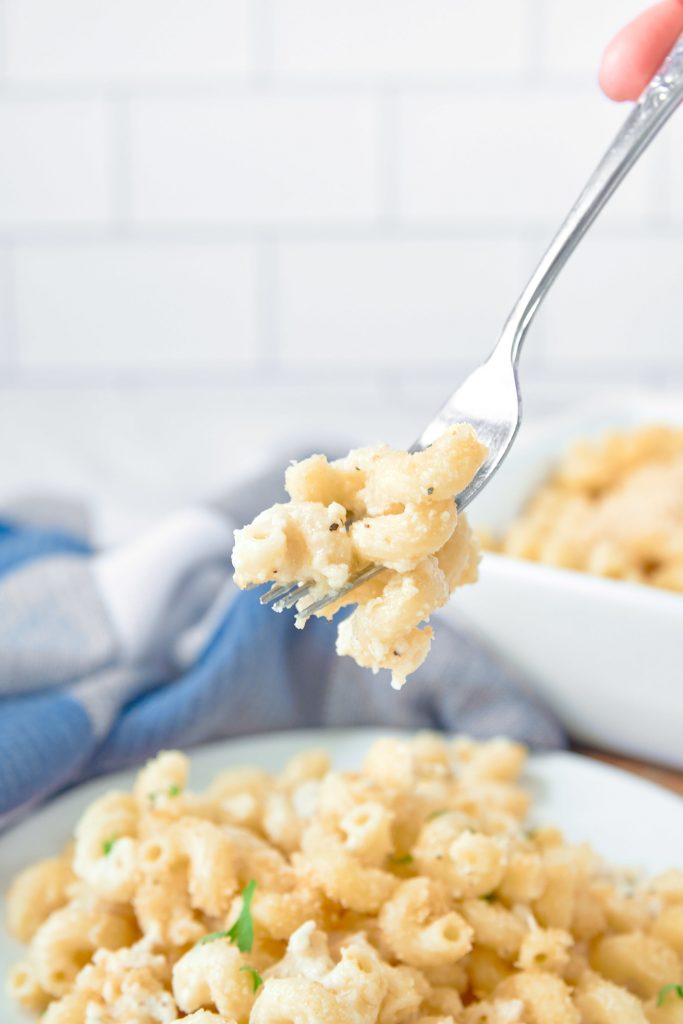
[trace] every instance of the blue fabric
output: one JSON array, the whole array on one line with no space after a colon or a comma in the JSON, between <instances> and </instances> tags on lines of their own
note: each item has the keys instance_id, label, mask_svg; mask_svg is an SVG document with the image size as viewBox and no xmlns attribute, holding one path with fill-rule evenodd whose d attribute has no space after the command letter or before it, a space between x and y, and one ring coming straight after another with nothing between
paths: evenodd
<instances>
[{"instance_id":1,"label":"blue fabric","mask_svg":"<svg viewBox=\"0 0 683 1024\"><path fill-rule=\"evenodd\" d=\"M329 660L334 656L334 627L322 620L311 622L303 632L293 629L291 619L270 613L259 604L259 592L252 591L238 595L212 639L197 661L184 675L135 699L125 708L94 759L96 770L110 770L124 763L135 763L164 746L189 746L211 738L259 731L265 721L269 728L312 727L321 721L324 690L321 682L328 671Z\"/></svg>"},{"instance_id":2,"label":"blue fabric","mask_svg":"<svg viewBox=\"0 0 683 1024\"><path fill-rule=\"evenodd\" d=\"M59 529L45 530L8 521L0 521L0 577L5 574L21 566L39 558L55 554L65 554L87 556L92 550L89 544L84 540Z\"/></svg>"},{"instance_id":3,"label":"blue fabric","mask_svg":"<svg viewBox=\"0 0 683 1024\"><path fill-rule=\"evenodd\" d=\"M375 677L334 652L336 627L323 620L311 620L304 630L295 630L292 616L276 615L259 604L259 591L237 593L204 646L189 664L167 659L153 665L117 663L115 636L98 636L84 655L84 629L107 631L108 622L98 599L91 571L92 556L86 541L63 532L0 523L0 619L14 624L2 637L2 644L16 647L0 657L0 719L0 827L7 827L26 810L65 787L93 775L140 762L164 748L187 747L215 738L289 728L359 725L441 728L480 736L508 734L535 747L563 746L564 734L552 715L520 686L508 670L464 632L439 623L431 656L399 694L391 690L386 678ZM27 661L25 692L17 696L12 684ZM69 637L73 637L73 678L63 681L69 664ZM26 636L22 621L31 621L31 650L20 647ZM60 671L50 676L50 665L58 659ZM65 585L63 597L58 583L63 569ZM28 658L37 646L41 647L39 659ZM23 572L26 586L16 586Z\"/></svg>"},{"instance_id":4,"label":"blue fabric","mask_svg":"<svg viewBox=\"0 0 683 1024\"><path fill-rule=\"evenodd\" d=\"M7 698L0 703L0 748L1 756L0 815L11 811L27 802L36 802L70 781L89 758L94 744L94 736L89 717L82 706L70 696L59 691L39 693L29 697Z\"/></svg>"}]
</instances>

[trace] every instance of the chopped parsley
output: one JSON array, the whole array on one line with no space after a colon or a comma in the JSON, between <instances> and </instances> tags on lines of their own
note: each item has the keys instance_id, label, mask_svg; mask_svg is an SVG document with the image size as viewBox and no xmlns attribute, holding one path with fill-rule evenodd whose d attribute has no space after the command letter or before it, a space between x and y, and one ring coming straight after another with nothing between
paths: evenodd
<instances>
[{"instance_id":1,"label":"chopped parsley","mask_svg":"<svg viewBox=\"0 0 683 1024\"><path fill-rule=\"evenodd\" d=\"M220 939L229 938L229 931L216 931L211 933L206 934L195 943L196 946L200 946Z\"/></svg>"},{"instance_id":2,"label":"chopped parsley","mask_svg":"<svg viewBox=\"0 0 683 1024\"><path fill-rule=\"evenodd\" d=\"M251 975L253 990L254 994L263 984L263 979L256 969L248 965L244 965L240 967L240 972L247 972Z\"/></svg>"},{"instance_id":3,"label":"chopped parsley","mask_svg":"<svg viewBox=\"0 0 683 1024\"><path fill-rule=\"evenodd\" d=\"M175 782L170 784L166 792L159 790L148 792L148 800L154 805L159 797L166 795L173 798L180 796L183 788L177 783Z\"/></svg>"},{"instance_id":4,"label":"chopped parsley","mask_svg":"<svg viewBox=\"0 0 683 1024\"><path fill-rule=\"evenodd\" d=\"M402 855L394 855L390 857L391 862L396 865L404 865L411 864L415 858L409 853Z\"/></svg>"},{"instance_id":5,"label":"chopped parsley","mask_svg":"<svg viewBox=\"0 0 683 1024\"><path fill-rule=\"evenodd\" d=\"M116 833L112 833L102 844L102 851L104 856L108 856L111 852L118 838Z\"/></svg>"},{"instance_id":6,"label":"chopped parsley","mask_svg":"<svg viewBox=\"0 0 683 1024\"><path fill-rule=\"evenodd\" d=\"M252 916L250 907L252 898L256 887L256 881L252 880L247 884L242 892L242 908L237 919L230 929L226 931L219 931L207 934L197 941L196 947L217 940L227 938L236 945L241 952L251 952L254 937Z\"/></svg>"},{"instance_id":7,"label":"chopped parsley","mask_svg":"<svg viewBox=\"0 0 683 1024\"><path fill-rule=\"evenodd\" d=\"M659 1007L663 1006L667 997L670 992L675 992L679 999L683 1000L683 984L675 983L671 983L663 986L659 991L657 999L657 1006Z\"/></svg>"},{"instance_id":8,"label":"chopped parsley","mask_svg":"<svg viewBox=\"0 0 683 1024\"><path fill-rule=\"evenodd\" d=\"M493 902L495 900L496 896L495 892L491 892L480 896L480 899L489 903Z\"/></svg>"},{"instance_id":9,"label":"chopped parsley","mask_svg":"<svg viewBox=\"0 0 683 1024\"><path fill-rule=\"evenodd\" d=\"M434 811L429 814L426 820L431 821L439 817L448 813L448 809L440 809Z\"/></svg>"},{"instance_id":10,"label":"chopped parsley","mask_svg":"<svg viewBox=\"0 0 683 1024\"><path fill-rule=\"evenodd\" d=\"M252 948L254 935L253 930L253 921L251 913L251 903L256 886L256 881L251 880L245 887L242 893L243 904L239 916L228 932L228 936L237 946L241 952L250 952Z\"/></svg>"}]
</instances>

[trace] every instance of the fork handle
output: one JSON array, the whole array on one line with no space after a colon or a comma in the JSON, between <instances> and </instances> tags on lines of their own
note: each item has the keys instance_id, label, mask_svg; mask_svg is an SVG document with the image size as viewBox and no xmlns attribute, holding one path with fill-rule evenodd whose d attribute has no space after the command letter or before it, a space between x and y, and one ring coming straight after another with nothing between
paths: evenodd
<instances>
[{"instance_id":1,"label":"fork handle","mask_svg":"<svg viewBox=\"0 0 683 1024\"><path fill-rule=\"evenodd\" d=\"M508 350L514 366L518 363L520 351L528 328L540 304L563 267L604 206L650 143L683 100L683 35L681 35L660 69L644 91L592 175L549 246L508 318L496 349Z\"/></svg>"}]
</instances>

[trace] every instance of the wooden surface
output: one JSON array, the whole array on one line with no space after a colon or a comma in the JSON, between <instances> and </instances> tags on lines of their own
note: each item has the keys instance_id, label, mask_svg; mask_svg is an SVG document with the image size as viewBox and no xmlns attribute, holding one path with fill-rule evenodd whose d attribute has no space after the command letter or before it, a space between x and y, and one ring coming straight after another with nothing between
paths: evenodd
<instances>
[{"instance_id":1,"label":"wooden surface","mask_svg":"<svg viewBox=\"0 0 683 1024\"><path fill-rule=\"evenodd\" d=\"M578 752L595 759L610 764L648 779L683 796L683 772L676 771L625 758L588 749L578 748Z\"/></svg>"}]
</instances>

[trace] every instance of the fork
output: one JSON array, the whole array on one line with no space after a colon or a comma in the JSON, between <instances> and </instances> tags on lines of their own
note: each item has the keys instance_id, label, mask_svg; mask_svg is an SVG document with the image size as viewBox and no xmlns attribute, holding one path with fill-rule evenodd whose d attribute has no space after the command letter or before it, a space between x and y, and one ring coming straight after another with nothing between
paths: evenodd
<instances>
[{"instance_id":1,"label":"fork","mask_svg":"<svg viewBox=\"0 0 683 1024\"><path fill-rule=\"evenodd\" d=\"M448 399L410 449L412 453L425 449L451 425L465 421L473 427L480 441L488 446L488 456L471 482L455 499L459 511L465 509L496 472L510 449L521 423L522 405L518 374L520 353L529 327L541 303L567 261L602 209L647 147L683 99L683 38L682 34L661 68L646 88L593 173L551 242L507 319L495 347L485 362L474 370ZM371 565L341 588L330 592L298 610L297 625L302 626L310 615L321 611L382 571L382 566ZM260 600L265 604L271 603L275 612L290 608L312 593L313 583L291 583L273 586Z\"/></svg>"}]
</instances>

